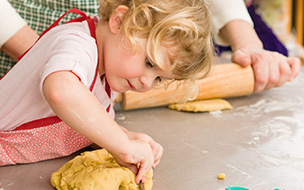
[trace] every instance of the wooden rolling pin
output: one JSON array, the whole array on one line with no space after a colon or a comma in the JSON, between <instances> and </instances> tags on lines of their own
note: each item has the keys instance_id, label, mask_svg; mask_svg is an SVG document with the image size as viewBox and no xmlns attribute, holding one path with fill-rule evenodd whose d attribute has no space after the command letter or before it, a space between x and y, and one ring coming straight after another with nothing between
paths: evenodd
<instances>
[{"instance_id":1,"label":"wooden rolling pin","mask_svg":"<svg viewBox=\"0 0 304 190\"><path fill-rule=\"evenodd\" d=\"M210 75L203 79L196 81L199 89L198 96L194 99L197 100L231 97L239 96L248 95L252 93L254 88L254 77L253 72L251 67L242 67L237 64L231 63L226 64L218 64L213 67ZM128 91L120 95L116 100L116 102L120 102L123 110L127 110L141 108L161 106L180 101L173 98L174 97L182 97L183 95L182 89L176 91L177 83L176 81L169 85L167 89L161 88L155 88L150 91L142 93Z\"/></svg>"}]
</instances>

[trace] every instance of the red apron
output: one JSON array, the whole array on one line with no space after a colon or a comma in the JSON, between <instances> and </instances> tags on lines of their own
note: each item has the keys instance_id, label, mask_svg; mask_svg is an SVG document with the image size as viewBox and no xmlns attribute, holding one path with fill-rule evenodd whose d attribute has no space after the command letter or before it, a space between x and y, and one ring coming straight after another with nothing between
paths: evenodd
<instances>
[{"instance_id":1,"label":"red apron","mask_svg":"<svg viewBox=\"0 0 304 190\"><path fill-rule=\"evenodd\" d=\"M54 116L29 122L22 125L12 131L0 131L0 165L8 165L20 163L28 163L35 162L69 155L93 143L92 142L75 131L68 126L56 116ZM89 26L92 38L96 38L95 33L95 26L94 19L87 16L81 11L76 9L72 9L63 15L42 33L40 37L54 27L57 26L60 21L67 13L72 12L79 14L81 17L70 20L66 23L87 21ZM92 91L96 81L98 72L98 62L97 64L94 79L90 87L90 91ZM110 98L110 87L106 81L106 92ZM18 58L21 59L26 52ZM110 105L107 109L109 113Z\"/></svg>"}]
</instances>

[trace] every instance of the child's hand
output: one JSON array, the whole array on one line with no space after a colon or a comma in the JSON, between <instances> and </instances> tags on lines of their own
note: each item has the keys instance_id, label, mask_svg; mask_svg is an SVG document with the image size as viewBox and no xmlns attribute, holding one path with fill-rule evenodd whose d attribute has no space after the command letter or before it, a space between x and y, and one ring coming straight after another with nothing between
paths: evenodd
<instances>
[{"instance_id":1,"label":"child's hand","mask_svg":"<svg viewBox=\"0 0 304 190\"><path fill-rule=\"evenodd\" d=\"M299 73L301 65L299 58L289 58L279 53L275 52L268 51L260 48L242 48L235 51L232 56L232 61L233 61L243 66L251 65L253 69L255 78L255 84L254 91L259 92L276 87L282 86L285 82L293 80Z\"/></svg>"},{"instance_id":2,"label":"child's hand","mask_svg":"<svg viewBox=\"0 0 304 190\"><path fill-rule=\"evenodd\" d=\"M155 168L160 162L161 156L162 158L163 151L163 147L158 143L153 140L149 135L142 133L138 133L129 131L123 128L124 132L126 133L130 140L142 140L148 143L150 146L152 150L154 158L153 168Z\"/></svg>"},{"instance_id":3,"label":"child's hand","mask_svg":"<svg viewBox=\"0 0 304 190\"><path fill-rule=\"evenodd\" d=\"M145 176L147 172L151 169L154 162L154 158L151 147L150 146L146 141L140 140L130 140L131 145L130 154L126 155L116 155L112 153L113 156L118 164L120 165L128 168L136 174L136 178L135 179L136 183L138 183L142 180L143 181L145 181Z\"/></svg>"}]
</instances>

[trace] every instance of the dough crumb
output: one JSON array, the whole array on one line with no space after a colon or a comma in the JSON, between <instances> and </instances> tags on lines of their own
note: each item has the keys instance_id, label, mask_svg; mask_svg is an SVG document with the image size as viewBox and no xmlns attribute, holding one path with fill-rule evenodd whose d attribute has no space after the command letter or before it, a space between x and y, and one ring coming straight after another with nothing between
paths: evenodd
<instances>
[{"instance_id":1,"label":"dough crumb","mask_svg":"<svg viewBox=\"0 0 304 190\"><path fill-rule=\"evenodd\" d=\"M117 164L112 155L104 149L100 149L98 150L85 152L71 160L65 164L59 169L51 175L51 184L58 190L68 190L72 189L77 190L140 190L139 185L135 183L135 174L130 170ZM144 186L146 190L151 190L153 183L152 179L153 173L152 168L146 175Z\"/></svg>"},{"instance_id":2,"label":"dough crumb","mask_svg":"<svg viewBox=\"0 0 304 190\"><path fill-rule=\"evenodd\" d=\"M219 173L217 177L217 178L221 180L225 179L225 173Z\"/></svg>"}]
</instances>

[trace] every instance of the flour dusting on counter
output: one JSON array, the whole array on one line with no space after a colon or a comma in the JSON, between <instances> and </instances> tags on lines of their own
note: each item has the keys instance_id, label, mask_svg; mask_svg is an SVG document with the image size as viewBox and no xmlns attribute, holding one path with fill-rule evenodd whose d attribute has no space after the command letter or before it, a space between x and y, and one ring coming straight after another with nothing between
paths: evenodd
<instances>
[{"instance_id":1,"label":"flour dusting on counter","mask_svg":"<svg viewBox=\"0 0 304 190\"><path fill-rule=\"evenodd\" d=\"M121 113L115 118L118 120L125 120L126 118L127 117L123 114Z\"/></svg>"},{"instance_id":2,"label":"flour dusting on counter","mask_svg":"<svg viewBox=\"0 0 304 190\"><path fill-rule=\"evenodd\" d=\"M220 110L216 110L218 111L210 111L209 114L210 114L214 117L216 118L220 118L224 116L222 114L224 113Z\"/></svg>"}]
</instances>

